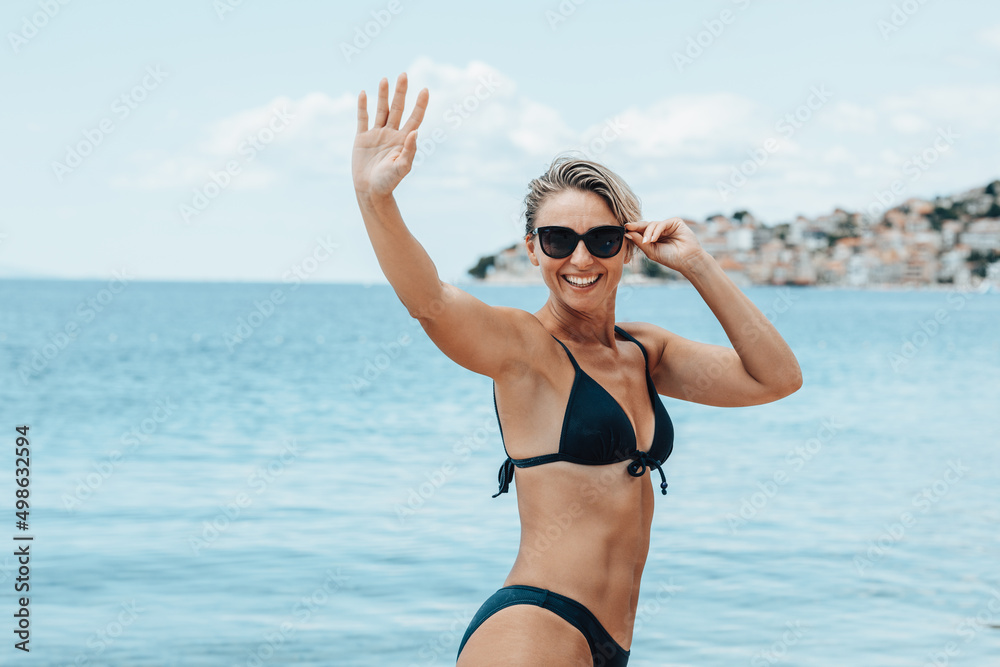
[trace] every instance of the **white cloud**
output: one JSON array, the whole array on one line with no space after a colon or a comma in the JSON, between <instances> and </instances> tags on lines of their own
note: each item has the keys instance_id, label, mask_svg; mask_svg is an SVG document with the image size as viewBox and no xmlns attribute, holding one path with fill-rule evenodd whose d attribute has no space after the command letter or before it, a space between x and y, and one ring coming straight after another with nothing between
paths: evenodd
<instances>
[{"instance_id":1,"label":"white cloud","mask_svg":"<svg viewBox=\"0 0 1000 667\"><path fill-rule=\"evenodd\" d=\"M983 67L982 61L977 58L965 54L953 53L949 53L943 57L943 61L947 64L958 68L969 69L977 69Z\"/></svg>"},{"instance_id":2,"label":"white cloud","mask_svg":"<svg viewBox=\"0 0 1000 667\"><path fill-rule=\"evenodd\" d=\"M949 125L978 139L962 148L980 162L1000 144L993 116L1000 105L1000 85L934 87L886 96L863 105L843 98L826 106L789 139L777 133L774 123L787 110L767 107L748 97L727 93L685 94L664 97L642 106L631 105L606 118L593 117L585 127L572 127L557 109L524 95L513 80L483 62L473 62L461 67L419 58L409 68L408 116L419 88L427 87L432 97L419 134L421 156L406 184L407 209L433 221L432 235L443 232L472 210L497 238L517 229L512 213L528 182L558 153L577 148L621 171L648 205L649 215L702 215L708 210L751 208L763 221L778 222L795 210L821 210L851 198L855 189L867 197L871 189L896 176L900 161L925 142L921 135ZM356 126L356 91L333 96L315 91L295 100L281 96L261 106L231 114L206 126L203 138L172 154L136 154L134 173L117 177L117 186L150 189L187 188L204 184L208 170L217 170L235 156L246 137L266 127L276 108L286 109L295 119L234 183L233 189L264 188L301 179L326 179L338 184L337 215L357 215L350 192L350 153ZM770 136L779 140L779 147L731 197L722 201L716 186L730 177ZM375 116L376 81L369 92L369 116ZM993 142L977 141L988 131ZM481 212L484 201L497 210Z\"/></svg>"},{"instance_id":3,"label":"white cloud","mask_svg":"<svg viewBox=\"0 0 1000 667\"><path fill-rule=\"evenodd\" d=\"M887 96L879 101L879 110L888 113L911 113L927 120L931 125L940 126L955 125L956 131L988 130L995 131L997 127L997 111L1000 107L1000 85L994 84L968 85L954 85L922 88L904 95L896 94Z\"/></svg>"},{"instance_id":4,"label":"white cloud","mask_svg":"<svg viewBox=\"0 0 1000 667\"><path fill-rule=\"evenodd\" d=\"M854 175L860 179L867 181L874 182L876 177L879 176L882 170L878 169L872 164L863 163L854 168Z\"/></svg>"},{"instance_id":5,"label":"white cloud","mask_svg":"<svg viewBox=\"0 0 1000 667\"><path fill-rule=\"evenodd\" d=\"M874 109L845 101L837 101L830 110L825 110L820 117L820 122L832 128L837 131L864 134L871 134L875 132L877 123L878 115Z\"/></svg>"},{"instance_id":6,"label":"white cloud","mask_svg":"<svg viewBox=\"0 0 1000 667\"><path fill-rule=\"evenodd\" d=\"M732 149L736 146L747 143L763 124L757 114L757 107L753 102L739 95L723 93L697 95L689 94L665 98L644 109L630 108L621 113L621 120L630 128L623 138L627 154L633 157L652 157L667 158L690 157L706 158Z\"/></svg>"},{"instance_id":7,"label":"white cloud","mask_svg":"<svg viewBox=\"0 0 1000 667\"><path fill-rule=\"evenodd\" d=\"M901 133L907 134L911 134L928 131L933 128L932 124L925 118L916 113L903 113L895 114L890 118L889 123L892 128Z\"/></svg>"},{"instance_id":8,"label":"white cloud","mask_svg":"<svg viewBox=\"0 0 1000 667\"><path fill-rule=\"evenodd\" d=\"M355 113L356 104L349 94L332 99L320 93L311 93L297 101L284 97L277 98L265 105L233 114L208 125L202 139L174 154L140 152L130 158L136 166L130 173L113 176L110 184L120 188L153 189L187 188L204 184L211 173L225 170L231 163L240 169L232 178L232 189L260 189L280 180L283 171L272 164L307 165L312 172L335 172L346 169L340 166L349 161L349 142L345 153L345 138L352 136L354 129L349 120Z\"/></svg>"},{"instance_id":9,"label":"white cloud","mask_svg":"<svg viewBox=\"0 0 1000 667\"><path fill-rule=\"evenodd\" d=\"M799 169L795 170L790 170L784 174L785 182L796 185L829 186L833 185L835 181L833 177L829 172L813 169Z\"/></svg>"},{"instance_id":10,"label":"white cloud","mask_svg":"<svg viewBox=\"0 0 1000 667\"><path fill-rule=\"evenodd\" d=\"M822 153L822 161L829 164L850 164L854 162L854 154L844 146L837 145L830 148Z\"/></svg>"},{"instance_id":11,"label":"white cloud","mask_svg":"<svg viewBox=\"0 0 1000 667\"><path fill-rule=\"evenodd\" d=\"M976 34L977 38L982 42L996 49L1000 49L1000 23L981 30Z\"/></svg>"},{"instance_id":12,"label":"white cloud","mask_svg":"<svg viewBox=\"0 0 1000 667\"><path fill-rule=\"evenodd\" d=\"M889 148L885 148L878 151L878 156L883 163L894 165L900 163L904 158L897 152Z\"/></svg>"},{"instance_id":13,"label":"white cloud","mask_svg":"<svg viewBox=\"0 0 1000 667\"><path fill-rule=\"evenodd\" d=\"M506 132L512 144L528 155L534 156L549 157L565 149L566 144L572 137L572 131L564 123L556 110L526 99L517 111L513 119L515 125Z\"/></svg>"}]
</instances>

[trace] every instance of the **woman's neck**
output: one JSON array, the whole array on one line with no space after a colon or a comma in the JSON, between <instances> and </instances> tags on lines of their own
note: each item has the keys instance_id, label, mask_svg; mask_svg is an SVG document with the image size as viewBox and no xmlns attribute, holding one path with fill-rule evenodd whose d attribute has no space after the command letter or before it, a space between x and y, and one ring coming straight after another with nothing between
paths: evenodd
<instances>
[{"instance_id":1,"label":"woman's neck","mask_svg":"<svg viewBox=\"0 0 1000 667\"><path fill-rule=\"evenodd\" d=\"M609 347L613 345L615 322L614 299L609 299L606 308L596 312L575 310L551 296L549 300L535 315L543 325L555 336L561 340L570 340L578 344L597 344Z\"/></svg>"}]
</instances>

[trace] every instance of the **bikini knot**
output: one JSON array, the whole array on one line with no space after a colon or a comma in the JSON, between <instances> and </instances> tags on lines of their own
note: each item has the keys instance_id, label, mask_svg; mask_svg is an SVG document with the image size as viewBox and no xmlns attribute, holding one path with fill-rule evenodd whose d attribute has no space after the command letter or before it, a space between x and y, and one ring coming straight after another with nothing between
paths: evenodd
<instances>
[{"instance_id":1,"label":"bikini knot","mask_svg":"<svg viewBox=\"0 0 1000 667\"><path fill-rule=\"evenodd\" d=\"M508 492L510 482L513 480L515 467L513 461L508 457L501 466L498 472L499 491L491 497L495 498L501 494Z\"/></svg>"},{"instance_id":2,"label":"bikini knot","mask_svg":"<svg viewBox=\"0 0 1000 667\"><path fill-rule=\"evenodd\" d=\"M661 478L660 488L663 495L667 495L667 484L663 470L659 462L647 452L636 451L631 454L632 462L627 466L627 470L630 475L634 477L641 477L646 473L647 469L651 469L655 468L659 473Z\"/></svg>"}]
</instances>

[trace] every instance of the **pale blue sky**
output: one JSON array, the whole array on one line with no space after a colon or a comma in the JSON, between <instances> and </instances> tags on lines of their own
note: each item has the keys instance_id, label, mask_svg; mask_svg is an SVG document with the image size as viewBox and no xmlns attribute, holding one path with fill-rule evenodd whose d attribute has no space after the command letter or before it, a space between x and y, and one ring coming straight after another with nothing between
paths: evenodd
<instances>
[{"instance_id":1,"label":"pale blue sky","mask_svg":"<svg viewBox=\"0 0 1000 667\"><path fill-rule=\"evenodd\" d=\"M139 279L276 281L307 258L317 258L309 281L382 281L355 203L349 170L356 93L407 69L413 92L428 85L432 96L421 138L433 146L396 193L405 219L447 280L459 281L476 258L518 240L520 202L527 184L561 150L581 148L623 174L642 199L647 220L679 215L691 218L746 208L770 224L839 207L861 209L897 179L905 186L900 198L957 192L1000 177L1000 5L994 2L805 2L749 0L708 2L432 2L242 2L219 18L226 0L162 3L17 1L1 8L0 88L4 91L0 168L6 186L0 204L0 275L108 278L123 267ZM719 188L752 152L778 146L742 185L724 198ZM372 11L392 18L349 63L341 48L372 20ZM182 213L229 162L239 170L196 216ZM87 133L102 139L75 169L54 167ZM941 131L954 137L926 168L914 169L908 159L932 148ZM703 52L680 68L675 57L700 37ZM806 120L789 133L781 118L796 111ZM462 118L451 107L476 107ZM552 24L562 5L566 20Z\"/></svg>"}]
</instances>

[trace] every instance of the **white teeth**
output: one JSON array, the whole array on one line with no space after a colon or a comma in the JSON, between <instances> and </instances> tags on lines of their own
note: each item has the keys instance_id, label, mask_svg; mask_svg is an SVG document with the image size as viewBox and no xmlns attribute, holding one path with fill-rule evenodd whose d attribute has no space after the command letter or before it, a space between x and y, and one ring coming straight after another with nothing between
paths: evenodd
<instances>
[{"instance_id":1,"label":"white teeth","mask_svg":"<svg viewBox=\"0 0 1000 667\"><path fill-rule=\"evenodd\" d=\"M600 276L594 276L590 278L586 279L581 279L574 276L570 276L566 275L565 277L567 281L574 285L584 287L594 283Z\"/></svg>"}]
</instances>

